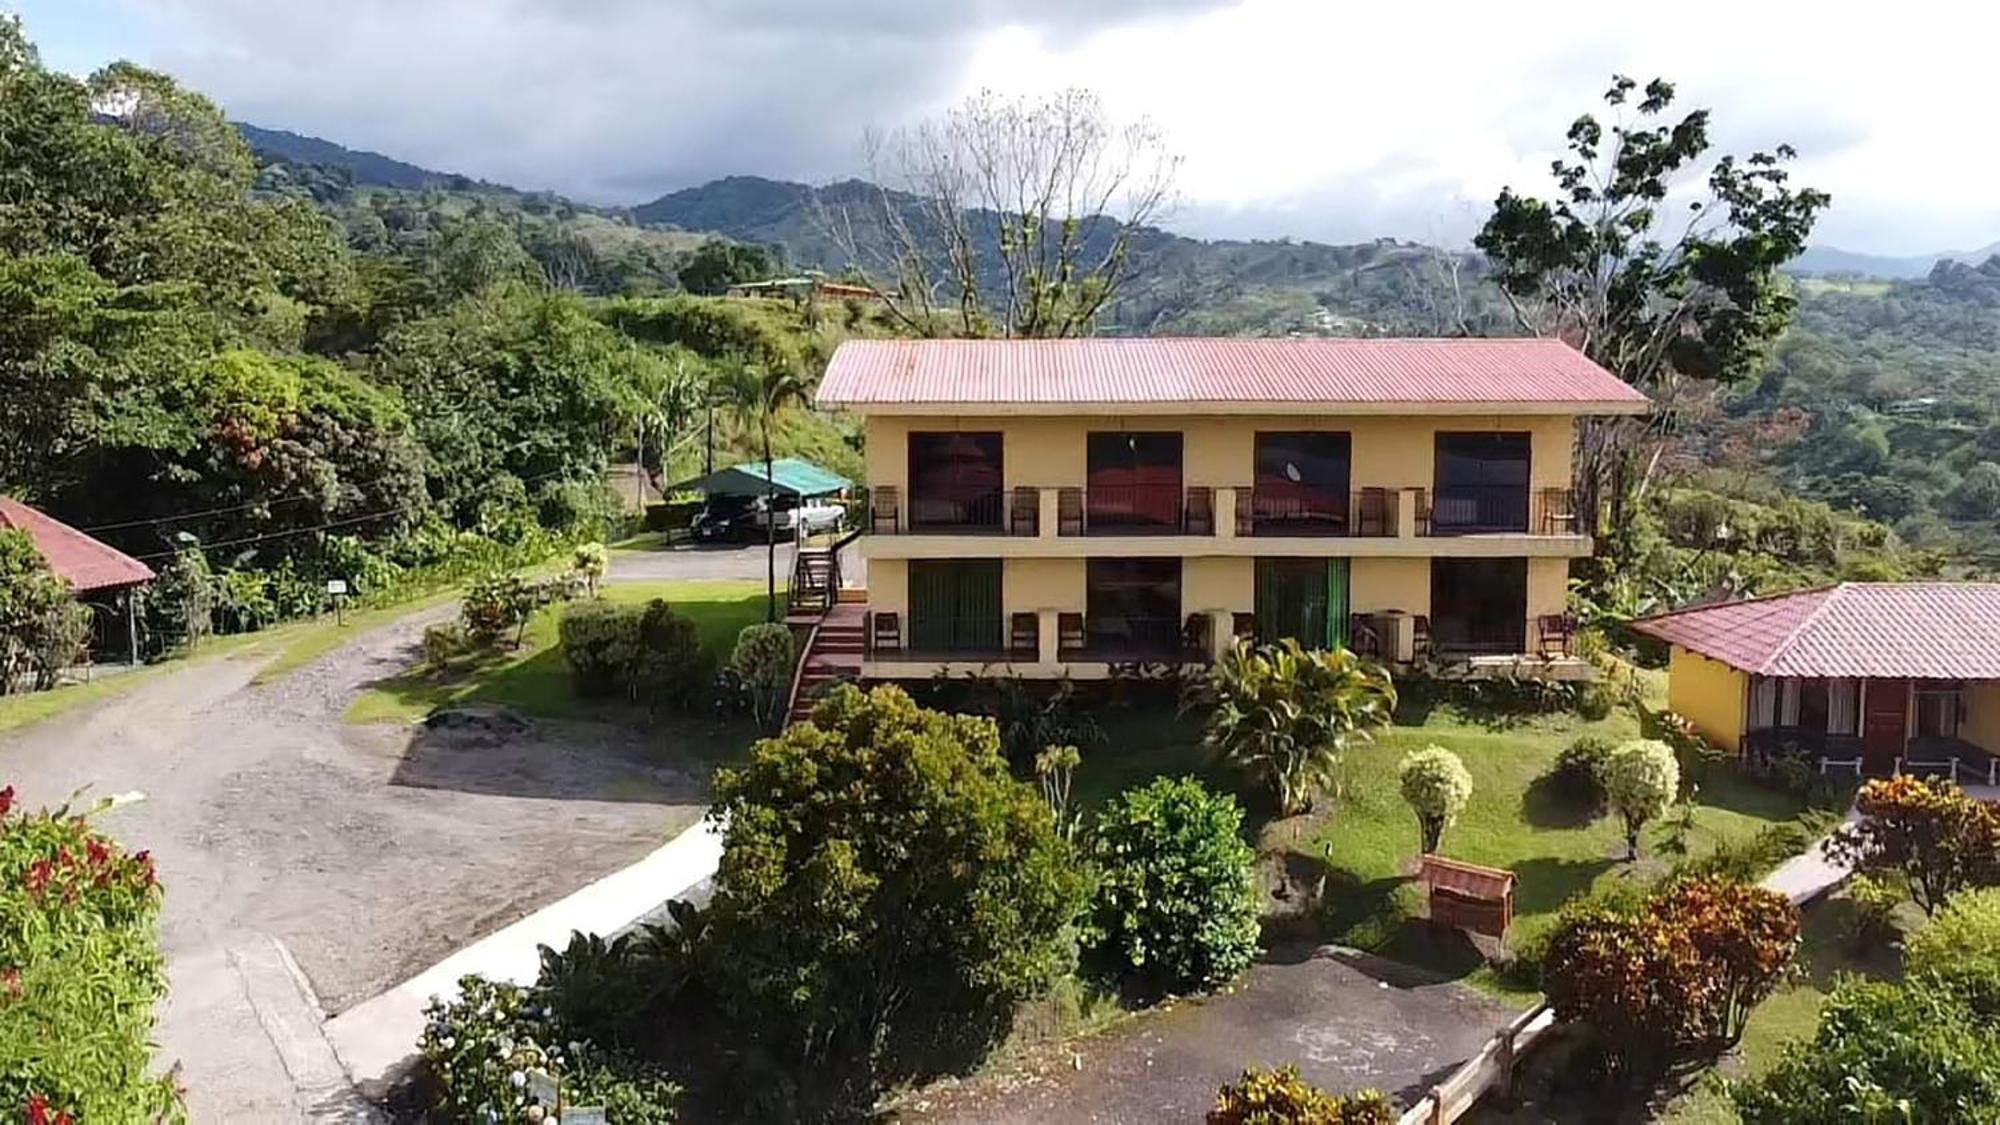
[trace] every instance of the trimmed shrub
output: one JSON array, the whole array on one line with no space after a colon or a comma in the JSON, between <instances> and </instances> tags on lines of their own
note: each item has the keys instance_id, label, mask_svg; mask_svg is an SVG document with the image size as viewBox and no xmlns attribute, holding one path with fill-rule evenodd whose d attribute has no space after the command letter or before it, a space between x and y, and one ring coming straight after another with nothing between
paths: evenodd
<instances>
[{"instance_id":1,"label":"trimmed shrub","mask_svg":"<svg viewBox=\"0 0 2000 1125\"><path fill-rule=\"evenodd\" d=\"M89 1122L180 1120L185 1115L169 1078L150 1074L154 1008L167 989L154 926L162 895L146 852L128 855L66 807L28 815L13 812L13 789L0 789L0 1108L0 1114L22 1111L28 1120L54 1121L65 1115Z\"/></svg>"},{"instance_id":2,"label":"trimmed shrub","mask_svg":"<svg viewBox=\"0 0 2000 1125\"><path fill-rule=\"evenodd\" d=\"M1180 993L1212 990L1234 979L1256 958L1260 930L1253 850L1241 837L1242 811L1232 797L1210 792L1193 778L1161 778L1120 795L1098 814L1089 837L1089 851L1097 866L1099 880L1094 903L1091 947L1124 978L1151 990Z\"/></svg>"},{"instance_id":3,"label":"trimmed shrub","mask_svg":"<svg viewBox=\"0 0 2000 1125\"><path fill-rule=\"evenodd\" d=\"M1617 702L1616 694L1609 685L1600 681L1592 681L1581 685L1576 689L1575 710L1577 715L1587 721L1601 721L1610 715Z\"/></svg>"},{"instance_id":4,"label":"trimmed shrub","mask_svg":"<svg viewBox=\"0 0 2000 1125\"><path fill-rule=\"evenodd\" d=\"M1906 942L1906 960L1911 971L1945 971L1982 964L1990 971L2000 975L2000 887L1961 891L1951 896L1937 913Z\"/></svg>"},{"instance_id":5,"label":"trimmed shrub","mask_svg":"<svg viewBox=\"0 0 2000 1125\"><path fill-rule=\"evenodd\" d=\"M1637 859L1639 852L1640 833L1645 824L1665 811L1678 795L1680 775L1679 764L1671 747L1661 741L1640 739L1621 744L1606 758L1604 783L1608 801L1624 822L1628 859Z\"/></svg>"},{"instance_id":6,"label":"trimmed shrub","mask_svg":"<svg viewBox=\"0 0 2000 1125\"><path fill-rule=\"evenodd\" d=\"M593 598L597 596L599 587L608 572L608 551L602 542L590 542L578 546L572 551L571 572L581 580L587 593Z\"/></svg>"},{"instance_id":7,"label":"trimmed shrub","mask_svg":"<svg viewBox=\"0 0 2000 1125\"><path fill-rule=\"evenodd\" d=\"M1215 1106L1206 1117L1207 1125L1392 1125L1398 1119L1390 1102L1380 1092L1368 1090L1345 1096L1332 1095L1304 1081L1294 1065L1274 1069L1253 1067L1245 1069L1237 1082L1220 1087Z\"/></svg>"},{"instance_id":8,"label":"trimmed shrub","mask_svg":"<svg viewBox=\"0 0 2000 1125\"><path fill-rule=\"evenodd\" d=\"M651 599L638 612L638 659L628 676L634 698L656 711L663 707L684 712L696 707L712 688L714 665L701 644L698 628L692 619L675 612L664 599Z\"/></svg>"},{"instance_id":9,"label":"trimmed shrub","mask_svg":"<svg viewBox=\"0 0 2000 1125\"><path fill-rule=\"evenodd\" d=\"M1399 771L1401 793L1416 815L1420 829L1422 853L1436 852L1444 829L1453 823L1470 799L1473 789L1472 777L1458 756L1441 746L1431 745L1405 756Z\"/></svg>"},{"instance_id":10,"label":"trimmed shrub","mask_svg":"<svg viewBox=\"0 0 2000 1125\"><path fill-rule=\"evenodd\" d=\"M610 1121L622 1125L667 1125L675 1120L680 1088L653 1066L575 1038L569 1029L547 1016L547 1009L530 1003L531 992L519 986L469 975L460 980L457 1000L434 999L426 1008L426 1026L417 1044L435 1088L434 1119L457 1122L553 1120L557 1107L540 1102L526 1076L532 1070L560 1078L560 1097L564 1105L603 1105Z\"/></svg>"},{"instance_id":11,"label":"trimmed shrub","mask_svg":"<svg viewBox=\"0 0 2000 1125\"><path fill-rule=\"evenodd\" d=\"M601 697L624 691L629 673L636 661L639 645L639 618L633 607L590 601L565 608L558 622L558 634L564 660L570 672L574 691L583 697Z\"/></svg>"},{"instance_id":12,"label":"trimmed shrub","mask_svg":"<svg viewBox=\"0 0 2000 1125\"><path fill-rule=\"evenodd\" d=\"M747 626L740 632L730 659L730 665L751 702L753 715L759 723L768 727L781 719L797 658L795 643L790 629L783 624L761 623Z\"/></svg>"},{"instance_id":13,"label":"trimmed shrub","mask_svg":"<svg viewBox=\"0 0 2000 1125\"><path fill-rule=\"evenodd\" d=\"M1563 749L1552 764L1547 776L1555 794L1575 808L1594 811L1603 808L1607 798L1604 781L1608 760L1614 748L1610 741L1597 736L1586 735L1577 739Z\"/></svg>"}]
</instances>

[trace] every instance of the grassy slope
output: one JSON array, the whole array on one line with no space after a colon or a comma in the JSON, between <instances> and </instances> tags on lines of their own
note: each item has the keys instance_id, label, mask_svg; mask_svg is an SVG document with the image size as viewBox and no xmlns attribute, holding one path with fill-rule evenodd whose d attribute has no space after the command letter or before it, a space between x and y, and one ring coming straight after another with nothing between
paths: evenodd
<instances>
[{"instance_id":1,"label":"grassy slope","mask_svg":"<svg viewBox=\"0 0 2000 1125\"><path fill-rule=\"evenodd\" d=\"M577 699L572 693L558 644L558 607L539 613L528 626L521 646L444 680L412 673L382 681L357 698L345 715L349 722L413 722L440 705L465 702L501 703L525 714L554 718L580 718L604 711L602 702ZM605 588L606 599L627 604L661 597L695 620L705 645L720 655L726 655L742 627L764 619L764 590L762 582L699 582L626 583Z\"/></svg>"}]
</instances>

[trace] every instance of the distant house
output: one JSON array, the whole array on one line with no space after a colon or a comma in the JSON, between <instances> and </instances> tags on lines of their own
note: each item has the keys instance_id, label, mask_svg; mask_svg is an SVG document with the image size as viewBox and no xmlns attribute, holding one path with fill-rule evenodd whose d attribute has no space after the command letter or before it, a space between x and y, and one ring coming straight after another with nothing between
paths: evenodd
<instances>
[{"instance_id":1,"label":"distant house","mask_svg":"<svg viewBox=\"0 0 2000 1125\"><path fill-rule=\"evenodd\" d=\"M1757 754L1796 753L1827 768L1849 768L1878 775L1897 771L1949 773L1968 783L2000 780L2000 583L1917 582L1913 583L1850 583L1651 616L1634 624L1635 630L1670 644L1669 705L1718 747Z\"/></svg>"},{"instance_id":2,"label":"distant house","mask_svg":"<svg viewBox=\"0 0 2000 1125\"><path fill-rule=\"evenodd\" d=\"M1240 636L1353 649L1399 664L1438 662L1468 673L1585 678L1590 666L1571 650L1566 605L1570 560L1592 554L1593 515L1571 492L1571 453L1579 417L1647 412L1646 397L1557 339L1086 339L1058 340L849 340L834 353L817 401L864 417L870 513L859 547L869 562L865 614L864 678L910 679L991 669L1030 678L1105 677L1132 663L1208 664Z\"/></svg>"},{"instance_id":3,"label":"distant house","mask_svg":"<svg viewBox=\"0 0 2000 1125\"><path fill-rule=\"evenodd\" d=\"M786 298L802 302L811 297L835 300L886 300L885 294L873 287L863 284L835 281L822 277L804 275L733 284L727 287L726 295L742 297Z\"/></svg>"},{"instance_id":4,"label":"distant house","mask_svg":"<svg viewBox=\"0 0 2000 1125\"><path fill-rule=\"evenodd\" d=\"M67 580L75 597L106 613L114 608L106 600L123 593L118 609L124 613L128 644L136 635L132 623L135 607L131 591L155 578L154 572L144 563L13 498L0 496L0 530L17 530L25 532L52 572ZM104 621L94 618L93 627L101 631Z\"/></svg>"}]
</instances>

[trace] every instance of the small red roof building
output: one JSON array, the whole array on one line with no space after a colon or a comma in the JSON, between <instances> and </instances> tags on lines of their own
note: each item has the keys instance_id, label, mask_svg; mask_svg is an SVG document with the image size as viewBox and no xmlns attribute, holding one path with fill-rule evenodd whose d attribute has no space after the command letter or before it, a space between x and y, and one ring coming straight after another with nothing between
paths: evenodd
<instances>
[{"instance_id":1,"label":"small red roof building","mask_svg":"<svg viewBox=\"0 0 2000 1125\"><path fill-rule=\"evenodd\" d=\"M138 560L10 497L0 496L0 530L15 529L26 533L53 572L68 580L75 594L128 587L150 581L155 576L151 568Z\"/></svg>"},{"instance_id":2,"label":"small red roof building","mask_svg":"<svg viewBox=\"0 0 2000 1125\"><path fill-rule=\"evenodd\" d=\"M1909 582L1905 583L1849 583L1662 614L1635 622L1634 629L1750 674L1777 677L1834 678L1859 677L1982 680L2000 679L2000 583L1952 582Z\"/></svg>"},{"instance_id":3,"label":"small red roof building","mask_svg":"<svg viewBox=\"0 0 2000 1125\"><path fill-rule=\"evenodd\" d=\"M1304 407L1343 413L1472 413L1621 414L1646 412L1649 403L1641 393L1560 340L1544 338L1434 339L1092 337L1071 339L851 340L838 347L817 392L820 404L889 413L993 407L1012 412L1073 412L1098 406L1124 413L1264 413Z\"/></svg>"}]
</instances>

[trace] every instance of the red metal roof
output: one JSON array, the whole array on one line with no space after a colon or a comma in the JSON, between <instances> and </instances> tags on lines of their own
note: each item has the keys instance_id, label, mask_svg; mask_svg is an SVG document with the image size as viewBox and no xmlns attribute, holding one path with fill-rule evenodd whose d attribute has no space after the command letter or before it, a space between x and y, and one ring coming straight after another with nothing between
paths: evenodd
<instances>
[{"instance_id":1,"label":"red metal roof","mask_svg":"<svg viewBox=\"0 0 2000 1125\"><path fill-rule=\"evenodd\" d=\"M1645 619L1633 625L1639 631L1753 674L1806 677L1907 677L1949 679L2000 679L2000 583L1913 582L1909 583L1854 583L1686 610Z\"/></svg>"},{"instance_id":2,"label":"red metal roof","mask_svg":"<svg viewBox=\"0 0 2000 1125\"><path fill-rule=\"evenodd\" d=\"M838 347L817 393L819 403L838 406L1017 405L1280 404L1459 406L1537 404L1562 412L1643 412L1648 401L1640 393L1560 340L1529 338L1475 339L1201 338L1146 337L1045 340L853 340Z\"/></svg>"},{"instance_id":3,"label":"red metal roof","mask_svg":"<svg viewBox=\"0 0 2000 1125\"><path fill-rule=\"evenodd\" d=\"M0 496L0 529L17 529L26 533L53 572L67 579L76 593L134 585L152 580L154 572L143 563L53 518L9 497Z\"/></svg>"}]
</instances>

